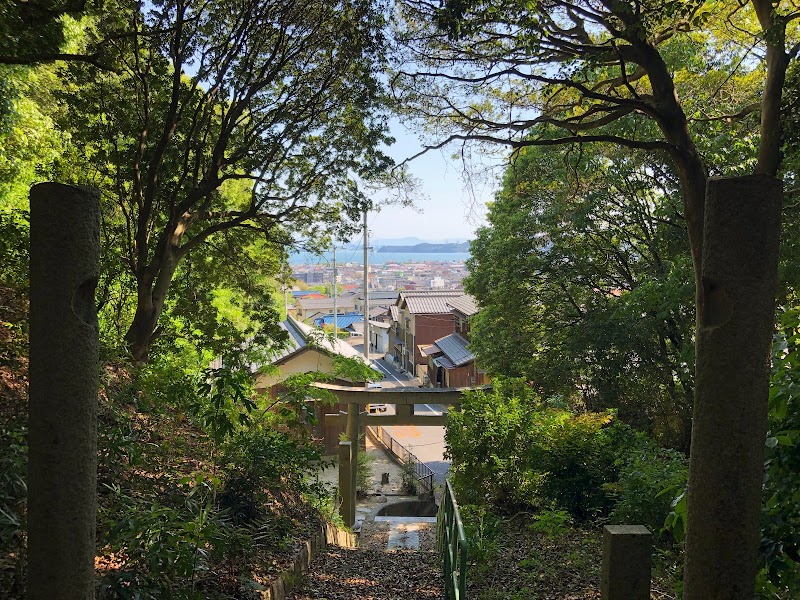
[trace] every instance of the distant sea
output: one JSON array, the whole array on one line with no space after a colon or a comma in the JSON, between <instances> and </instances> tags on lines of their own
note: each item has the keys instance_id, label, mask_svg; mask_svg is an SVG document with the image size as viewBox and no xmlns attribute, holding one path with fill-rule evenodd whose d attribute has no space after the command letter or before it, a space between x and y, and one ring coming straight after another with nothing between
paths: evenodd
<instances>
[{"instance_id":1,"label":"distant sea","mask_svg":"<svg viewBox=\"0 0 800 600\"><path fill-rule=\"evenodd\" d=\"M469 252L449 253L429 253L389 252L370 252L369 259L370 265L382 265L388 262L410 263L417 262L463 262L470 258ZM319 255L305 252L289 254L289 264L294 265L304 265L325 264L332 261L333 257L332 251ZM342 264L346 263L363 264L363 251L351 249L337 250L337 263Z\"/></svg>"}]
</instances>

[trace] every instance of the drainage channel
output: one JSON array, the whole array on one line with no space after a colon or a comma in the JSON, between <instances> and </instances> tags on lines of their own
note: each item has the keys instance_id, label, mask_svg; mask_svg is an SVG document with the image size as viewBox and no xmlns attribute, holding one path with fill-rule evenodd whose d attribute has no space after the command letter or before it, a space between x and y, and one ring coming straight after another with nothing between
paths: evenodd
<instances>
[{"instance_id":1,"label":"drainage channel","mask_svg":"<svg viewBox=\"0 0 800 600\"><path fill-rule=\"evenodd\" d=\"M387 523L389 527L388 538L386 548L390 550L418 550L420 546L420 532L435 527L436 520L437 506L432 500L412 500L402 500L384 505L364 520L377 523Z\"/></svg>"}]
</instances>

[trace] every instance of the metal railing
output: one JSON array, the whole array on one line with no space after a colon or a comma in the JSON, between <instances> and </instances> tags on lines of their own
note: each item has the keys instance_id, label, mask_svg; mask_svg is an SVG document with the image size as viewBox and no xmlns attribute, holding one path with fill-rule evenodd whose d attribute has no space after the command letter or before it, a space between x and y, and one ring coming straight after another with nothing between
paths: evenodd
<instances>
[{"instance_id":1,"label":"metal railing","mask_svg":"<svg viewBox=\"0 0 800 600\"><path fill-rule=\"evenodd\" d=\"M466 600L467 544L464 530L455 496L449 480L446 479L444 492L437 516L437 548L442 558L442 564L444 583L444 600Z\"/></svg>"},{"instance_id":2,"label":"metal railing","mask_svg":"<svg viewBox=\"0 0 800 600\"><path fill-rule=\"evenodd\" d=\"M422 497L425 496L429 497L433 496L435 480L434 476L435 474L426 464L422 462L404 446L398 442L381 426L369 427L368 428L377 440L402 463L411 465L415 477L417 481L418 496Z\"/></svg>"}]
</instances>

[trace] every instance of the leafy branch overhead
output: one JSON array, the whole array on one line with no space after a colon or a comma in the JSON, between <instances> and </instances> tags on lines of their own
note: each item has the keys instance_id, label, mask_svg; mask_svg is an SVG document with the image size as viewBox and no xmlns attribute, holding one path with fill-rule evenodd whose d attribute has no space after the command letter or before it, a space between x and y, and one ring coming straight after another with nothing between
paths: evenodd
<instances>
[{"instance_id":1,"label":"leafy branch overhead","mask_svg":"<svg viewBox=\"0 0 800 600\"><path fill-rule=\"evenodd\" d=\"M431 122L437 120L444 136L436 148L455 140L476 139L517 147L582 142L612 142L635 148L682 151L684 143L678 134L683 122L741 119L759 109L757 93L743 99L734 92L738 76L758 68L765 43L761 27L786 63L797 55L800 45L792 45L786 27L799 16L791 10L773 12L771 2L707 2L700 0L677 2L607 2L548 0L540 2L451 0L439 6L425 1L406 0L401 25L400 44L405 50L393 81L399 94L408 95L414 100L413 113ZM720 74L714 114L681 114L691 98L693 84L716 71ZM621 135L606 127L625 117L640 124L634 135ZM703 65L682 65L688 52L708 41ZM661 132L646 124L653 121Z\"/></svg>"},{"instance_id":2,"label":"leafy branch overhead","mask_svg":"<svg viewBox=\"0 0 800 600\"><path fill-rule=\"evenodd\" d=\"M139 303L127 337L135 359L145 358L176 268L187 255L233 229L250 229L275 244L291 244L294 231L314 235L322 223L353 223L368 201L358 184L381 175L392 163L378 148L390 142L384 112L385 96L377 76L383 62L382 6L370 1L332 3L226 1L213 3L184 0L154 4L149 10L129 12L131 34L114 42L120 73L102 73L79 63L70 65L70 84L65 96L75 111L62 124L70 131L78 157L82 155L121 223L117 236L124 242L123 264L135 279Z\"/></svg>"}]
</instances>

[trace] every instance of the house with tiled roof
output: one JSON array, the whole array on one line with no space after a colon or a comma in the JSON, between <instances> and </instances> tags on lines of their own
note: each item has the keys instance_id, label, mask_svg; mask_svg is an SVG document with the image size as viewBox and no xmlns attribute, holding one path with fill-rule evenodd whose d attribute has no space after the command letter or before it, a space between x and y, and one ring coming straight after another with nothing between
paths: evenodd
<instances>
[{"instance_id":1,"label":"house with tiled roof","mask_svg":"<svg viewBox=\"0 0 800 600\"><path fill-rule=\"evenodd\" d=\"M276 396L283 389L282 382L291 375L318 371L326 373L334 373L334 357L339 356L348 357L369 364L360 352L344 341L327 336L321 331L290 317L279 324L288 335L288 344L269 357L271 368L259 368L255 378L255 391ZM316 421L313 432L315 436L324 440L326 452L335 452L338 446L339 436L344 430L343 426L328 424L324 422L323 414L347 409L346 405L325 405L317 405L314 410ZM353 385L353 382L343 379L337 379L332 382L338 385Z\"/></svg>"},{"instance_id":2,"label":"house with tiled roof","mask_svg":"<svg viewBox=\"0 0 800 600\"><path fill-rule=\"evenodd\" d=\"M298 298L296 305L296 318L301 321L308 321L309 317L317 313L321 313L325 314L333 312L334 303L334 299L329 296L324 298ZM355 308L354 297L349 298L339 297L337 300L337 312L342 313L354 312Z\"/></svg>"},{"instance_id":3,"label":"house with tiled roof","mask_svg":"<svg viewBox=\"0 0 800 600\"><path fill-rule=\"evenodd\" d=\"M468 340L456 332L437 340L423 350L427 360L427 373L429 385L433 387L462 387L483 385L489 382L486 374L478 369L475 364L475 357L468 347Z\"/></svg>"},{"instance_id":4,"label":"house with tiled roof","mask_svg":"<svg viewBox=\"0 0 800 600\"><path fill-rule=\"evenodd\" d=\"M318 371L333 373L333 358L338 355L356 359L365 363L364 356L345 341L326 336L322 330L314 328L291 317L289 317L278 325L288 334L288 342L286 346L269 357L271 365L276 368L260 372L256 377L256 389L262 392L268 391L293 374ZM347 385L351 382L342 380L340 384Z\"/></svg>"},{"instance_id":5,"label":"house with tiled roof","mask_svg":"<svg viewBox=\"0 0 800 600\"><path fill-rule=\"evenodd\" d=\"M398 318L393 317L392 354L399 367L422 379L427 372L427 359L420 348L432 344L437 340L455 331L456 319L448 303L465 295L461 290L418 290L412 291L404 290L399 292L395 305Z\"/></svg>"},{"instance_id":6,"label":"house with tiled roof","mask_svg":"<svg viewBox=\"0 0 800 600\"><path fill-rule=\"evenodd\" d=\"M456 331L463 337L468 339L470 329L469 318L478 313L479 308L474 297L465 293L464 295L447 302L456 319Z\"/></svg>"},{"instance_id":7,"label":"house with tiled roof","mask_svg":"<svg viewBox=\"0 0 800 600\"><path fill-rule=\"evenodd\" d=\"M422 349L427 361L427 377L429 385L433 387L462 387L488 384L488 378L485 373L477 368L474 355L469 348L469 318L480 310L474 297L466 294L447 301L455 320L455 332L434 341L434 343Z\"/></svg>"},{"instance_id":8,"label":"house with tiled roof","mask_svg":"<svg viewBox=\"0 0 800 600\"><path fill-rule=\"evenodd\" d=\"M388 308L396 302L399 292L392 290L370 290L369 295L369 299L370 315L374 308ZM363 312L364 302L364 295L362 291L356 296L355 300L356 312Z\"/></svg>"}]
</instances>

